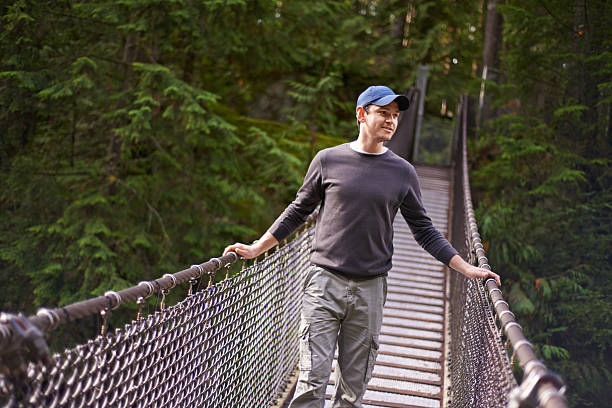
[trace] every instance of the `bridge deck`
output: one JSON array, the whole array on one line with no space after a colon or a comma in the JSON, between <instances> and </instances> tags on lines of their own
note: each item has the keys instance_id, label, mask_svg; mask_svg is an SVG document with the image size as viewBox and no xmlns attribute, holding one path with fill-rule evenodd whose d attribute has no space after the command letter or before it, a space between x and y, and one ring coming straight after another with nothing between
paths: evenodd
<instances>
[{"instance_id":1,"label":"bridge deck","mask_svg":"<svg viewBox=\"0 0 612 408\"><path fill-rule=\"evenodd\" d=\"M393 266L388 277L388 294L381 333L379 354L372 378L364 397L364 408L399 407L441 407L443 398L445 353L446 268L427 253L415 242L409 228L399 213L395 221ZM435 225L443 234L447 234L450 193L450 170L426 166L417 167L425 206ZM328 398L333 391L333 380L331 380L327 390Z\"/></svg>"}]
</instances>

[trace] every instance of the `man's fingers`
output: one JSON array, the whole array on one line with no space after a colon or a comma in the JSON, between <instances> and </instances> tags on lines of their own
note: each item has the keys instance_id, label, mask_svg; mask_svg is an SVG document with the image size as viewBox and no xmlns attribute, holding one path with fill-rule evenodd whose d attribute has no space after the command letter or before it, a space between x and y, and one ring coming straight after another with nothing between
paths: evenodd
<instances>
[{"instance_id":1,"label":"man's fingers","mask_svg":"<svg viewBox=\"0 0 612 408\"><path fill-rule=\"evenodd\" d=\"M234 252L238 255L243 259L252 259L254 256L249 246L241 243L237 243L227 247L224 251L224 255L225 255L230 252Z\"/></svg>"},{"instance_id":2,"label":"man's fingers","mask_svg":"<svg viewBox=\"0 0 612 408\"><path fill-rule=\"evenodd\" d=\"M482 274L482 278L493 278L496 282L498 286L501 286L501 281L500 276L492 271L482 268L478 268Z\"/></svg>"},{"instance_id":3,"label":"man's fingers","mask_svg":"<svg viewBox=\"0 0 612 408\"><path fill-rule=\"evenodd\" d=\"M495 280L498 286L501 286L501 281L500 276L495 273L491 271L487 271L487 275Z\"/></svg>"},{"instance_id":4,"label":"man's fingers","mask_svg":"<svg viewBox=\"0 0 612 408\"><path fill-rule=\"evenodd\" d=\"M238 253L238 250L242 250L241 249L239 246L243 244L237 243L234 244L229 246L224 249L223 255L225 255L230 252L234 252Z\"/></svg>"}]
</instances>

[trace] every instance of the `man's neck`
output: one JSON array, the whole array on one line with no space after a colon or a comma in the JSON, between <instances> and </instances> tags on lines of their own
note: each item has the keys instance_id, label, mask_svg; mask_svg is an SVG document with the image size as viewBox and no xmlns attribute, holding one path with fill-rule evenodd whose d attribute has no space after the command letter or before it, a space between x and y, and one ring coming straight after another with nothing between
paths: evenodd
<instances>
[{"instance_id":1,"label":"man's neck","mask_svg":"<svg viewBox=\"0 0 612 408\"><path fill-rule=\"evenodd\" d=\"M360 150L366 153L377 154L383 153L388 149L384 145L382 141L380 142L370 140L366 140L361 134L355 142L355 147Z\"/></svg>"}]
</instances>

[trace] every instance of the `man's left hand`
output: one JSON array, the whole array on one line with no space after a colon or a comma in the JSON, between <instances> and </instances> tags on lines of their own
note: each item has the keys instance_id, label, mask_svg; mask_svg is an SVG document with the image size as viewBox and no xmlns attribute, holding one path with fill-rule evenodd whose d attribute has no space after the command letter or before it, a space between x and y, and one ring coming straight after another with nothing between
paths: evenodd
<instances>
[{"instance_id":1,"label":"man's left hand","mask_svg":"<svg viewBox=\"0 0 612 408\"><path fill-rule=\"evenodd\" d=\"M449 264L450 267L458 271L464 275L471 278L493 278L496 282L498 286L501 286L501 280L499 275L490 270L474 266L470 264L464 260L458 255L454 255Z\"/></svg>"}]
</instances>

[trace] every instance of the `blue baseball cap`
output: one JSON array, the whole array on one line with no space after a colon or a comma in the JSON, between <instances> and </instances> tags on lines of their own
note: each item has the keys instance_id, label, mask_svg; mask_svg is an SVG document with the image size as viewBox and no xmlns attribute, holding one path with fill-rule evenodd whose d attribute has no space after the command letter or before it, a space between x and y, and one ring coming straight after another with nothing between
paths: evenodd
<instances>
[{"instance_id":1,"label":"blue baseball cap","mask_svg":"<svg viewBox=\"0 0 612 408\"><path fill-rule=\"evenodd\" d=\"M407 110L410 104L407 96L395 94L389 87L383 86L370 86L360 94L357 100L357 106L366 106L372 104L380 106L384 106L394 101L396 102L400 111Z\"/></svg>"}]
</instances>

